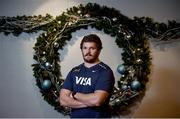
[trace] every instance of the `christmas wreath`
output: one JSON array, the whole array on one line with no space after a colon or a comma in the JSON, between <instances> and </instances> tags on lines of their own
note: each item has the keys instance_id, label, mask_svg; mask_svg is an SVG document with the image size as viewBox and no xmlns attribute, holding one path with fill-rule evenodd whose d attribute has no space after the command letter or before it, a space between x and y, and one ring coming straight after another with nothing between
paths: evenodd
<instances>
[{"instance_id":1,"label":"christmas wreath","mask_svg":"<svg viewBox=\"0 0 180 119\"><path fill-rule=\"evenodd\" d=\"M40 16L34 16L0 17L0 32L4 32L6 34L13 33L14 35L18 35L22 32L26 32L28 33L40 30L47 31L44 32L38 37L34 47L35 52L34 54L34 58L37 62L32 65L37 84L45 100L50 104L55 107L56 110L64 114L69 114L70 110L65 108L60 105L59 100L59 92L64 80L61 76L61 71L59 55L58 50L63 48L66 44L66 41L71 40L71 34L76 31L80 29L87 29L89 26L98 30L102 30L106 34L113 36L118 47L123 49L122 59L125 63L117 65L117 70L121 75L117 81L118 86L114 88L113 94L110 100L110 104L112 108L113 112L115 112L124 105L127 105L134 101L135 98L139 97L143 97L144 93L146 89L146 84L148 81L148 75L150 74L150 70L151 60L149 46L148 42L149 38L158 38L158 41L167 41L171 39L175 39L179 38L180 34L180 24L174 21L169 21L168 24L154 22L151 18L145 17L140 17L142 18L135 17L131 19L123 15L117 10L96 4L88 3L86 6L80 5L77 7L73 7L64 12L59 16L54 19L48 14L44 17Z\"/></svg>"},{"instance_id":2,"label":"christmas wreath","mask_svg":"<svg viewBox=\"0 0 180 119\"><path fill-rule=\"evenodd\" d=\"M71 39L71 33L83 28L85 29L89 26L98 30L103 30L105 33L115 37L116 41L115 41L118 46L123 49L122 58L124 62L117 67L117 71L123 76L118 79L118 87L114 87L114 91L112 96L110 100L110 104L112 107L112 109L127 103L135 97L144 93L145 85L148 80L148 75L150 72L150 56L148 43L146 35L144 35L144 30L141 29L136 22L136 20L129 19L121 14L116 10L112 8L105 7L101 7L96 4L88 4L85 6L81 5L78 7L74 7L69 9L61 15L57 17L51 24L49 24L47 32L44 33L38 38L34 48L35 52L34 58L38 63L33 65L34 69L34 75L36 78L37 84L45 100L55 107L55 109L66 114L70 111L60 106L58 98L59 98L59 91L63 83L64 79L61 78L60 66L60 62L58 50L63 48L67 41Z\"/></svg>"}]
</instances>

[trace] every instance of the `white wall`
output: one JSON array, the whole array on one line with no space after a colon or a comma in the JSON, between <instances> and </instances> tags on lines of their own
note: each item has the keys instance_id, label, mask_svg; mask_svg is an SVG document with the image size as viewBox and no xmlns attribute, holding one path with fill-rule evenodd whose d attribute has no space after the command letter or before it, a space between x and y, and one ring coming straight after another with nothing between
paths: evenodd
<instances>
[{"instance_id":1,"label":"white wall","mask_svg":"<svg viewBox=\"0 0 180 119\"><path fill-rule=\"evenodd\" d=\"M0 117L65 117L57 112L49 105L43 99L35 83L31 66L34 62L33 57L33 47L36 39L40 33L28 34L23 33L18 38L12 35L6 36L1 33L0 36ZM178 52L180 48L180 43L178 42L171 44L155 46L155 42L151 42L152 58L153 58L152 63L153 63L151 76L146 94L142 101L132 113L124 117L132 116L135 117L180 117L180 94L178 90L178 86L180 83L179 73L180 69L180 64L179 62L180 56ZM142 0L133 1L127 0L126 1L120 0L75 0L52 0L54 1L46 0L1 0L0 9L0 16L32 15L37 15L41 14L44 15L48 13L54 16L59 15L68 8L81 3L95 2L102 5L106 5L110 7L113 7L121 11L124 15L132 18L134 16L146 16L154 18L154 20L161 22L166 22L169 20L180 20L179 9L180 5L178 0L148 0L145 2ZM115 69L117 65L122 63L121 58L121 49L118 49L114 42L112 42L113 38L103 33L103 32L92 29L80 30L73 34L73 38L65 47L63 51L58 51L62 54L60 59L63 59L61 63L63 76L65 77L70 68L82 62L81 55L79 51L79 44L80 40L84 34L93 33L98 33L103 40L104 48L102 52L101 59L111 66L116 76L119 77L119 75ZM76 54L80 57L71 57Z\"/></svg>"}]
</instances>

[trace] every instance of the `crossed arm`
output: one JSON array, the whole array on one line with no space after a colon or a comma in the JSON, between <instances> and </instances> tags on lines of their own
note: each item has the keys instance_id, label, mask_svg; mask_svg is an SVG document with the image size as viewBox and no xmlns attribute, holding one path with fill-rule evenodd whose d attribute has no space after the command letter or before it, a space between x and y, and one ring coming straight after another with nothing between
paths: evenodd
<instances>
[{"instance_id":1,"label":"crossed arm","mask_svg":"<svg viewBox=\"0 0 180 119\"><path fill-rule=\"evenodd\" d=\"M60 94L60 104L63 106L65 106L73 108L91 107L92 106L99 106L103 104L107 98L109 94L108 92L101 90L97 90L93 93L87 93L89 94L81 93L77 93L73 96L77 99L72 98L72 92L70 90L66 89L61 89Z\"/></svg>"}]
</instances>

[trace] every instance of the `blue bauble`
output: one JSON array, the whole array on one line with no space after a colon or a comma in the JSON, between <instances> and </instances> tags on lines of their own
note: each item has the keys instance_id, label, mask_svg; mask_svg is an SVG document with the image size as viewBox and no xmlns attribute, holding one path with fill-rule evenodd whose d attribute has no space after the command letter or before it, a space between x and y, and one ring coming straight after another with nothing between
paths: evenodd
<instances>
[{"instance_id":1,"label":"blue bauble","mask_svg":"<svg viewBox=\"0 0 180 119\"><path fill-rule=\"evenodd\" d=\"M140 82L136 80L135 80L131 82L131 89L134 90L140 90L141 86Z\"/></svg>"},{"instance_id":2,"label":"blue bauble","mask_svg":"<svg viewBox=\"0 0 180 119\"><path fill-rule=\"evenodd\" d=\"M117 70L120 74L123 74L125 71L125 66L121 64L122 65L118 65Z\"/></svg>"},{"instance_id":3,"label":"blue bauble","mask_svg":"<svg viewBox=\"0 0 180 119\"><path fill-rule=\"evenodd\" d=\"M42 90L43 89L44 90L48 90L51 86L51 81L47 79L45 80L41 83Z\"/></svg>"}]
</instances>

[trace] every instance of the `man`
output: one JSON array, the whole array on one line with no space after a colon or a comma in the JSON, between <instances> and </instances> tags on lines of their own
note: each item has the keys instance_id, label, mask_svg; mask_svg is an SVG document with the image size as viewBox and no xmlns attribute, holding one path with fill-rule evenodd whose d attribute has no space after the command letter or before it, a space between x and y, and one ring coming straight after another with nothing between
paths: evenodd
<instances>
[{"instance_id":1,"label":"man","mask_svg":"<svg viewBox=\"0 0 180 119\"><path fill-rule=\"evenodd\" d=\"M60 104L63 106L72 108L71 113L71 118L82 118L80 117L87 118L107 118L111 117L109 106L109 101L112 94L113 89L115 81L113 73L111 69L105 64L99 60L99 55L101 51L102 47L102 43L100 39L97 35L93 34L92 34L85 36L82 40L80 46L82 53L84 61L85 62L81 64L70 71L64 83L60 92Z\"/></svg>"}]
</instances>

